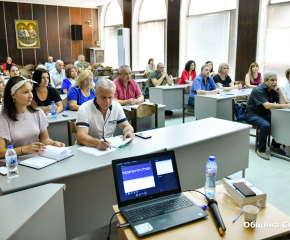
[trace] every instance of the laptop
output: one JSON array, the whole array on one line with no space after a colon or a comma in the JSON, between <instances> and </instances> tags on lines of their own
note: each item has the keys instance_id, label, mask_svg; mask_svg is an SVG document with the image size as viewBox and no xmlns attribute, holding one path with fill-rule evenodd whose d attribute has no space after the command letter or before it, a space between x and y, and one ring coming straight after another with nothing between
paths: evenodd
<instances>
[{"instance_id":1,"label":"laptop","mask_svg":"<svg viewBox=\"0 0 290 240\"><path fill-rule=\"evenodd\" d=\"M203 218L209 215L184 195L181 191L181 189L174 151L167 151L165 152L157 153L117 160L113 160L112 163L117 199L119 208L123 215L131 226L136 235L140 237L158 232L183 224Z\"/></svg>"}]
</instances>

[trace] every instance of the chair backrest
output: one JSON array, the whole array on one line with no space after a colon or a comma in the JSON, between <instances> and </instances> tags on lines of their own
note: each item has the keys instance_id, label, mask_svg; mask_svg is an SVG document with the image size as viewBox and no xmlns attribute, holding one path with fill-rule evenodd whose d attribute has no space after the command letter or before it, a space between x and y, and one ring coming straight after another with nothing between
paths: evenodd
<instances>
[{"instance_id":1,"label":"chair backrest","mask_svg":"<svg viewBox=\"0 0 290 240\"><path fill-rule=\"evenodd\" d=\"M183 93L187 95L190 93L191 86L186 86L188 87L183 88Z\"/></svg>"},{"instance_id":2,"label":"chair backrest","mask_svg":"<svg viewBox=\"0 0 290 240\"><path fill-rule=\"evenodd\" d=\"M21 69L19 70L20 76L22 76L27 78L31 78L31 72L29 70L25 69Z\"/></svg>"},{"instance_id":3,"label":"chair backrest","mask_svg":"<svg viewBox=\"0 0 290 240\"><path fill-rule=\"evenodd\" d=\"M140 74L145 73L145 70L141 70L143 71L140 71Z\"/></svg>"},{"instance_id":4,"label":"chair backrest","mask_svg":"<svg viewBox=\"0 0 290 240\"><path fill-rule=\"evenodd\" d=\"M135 79L135 74L131 74L131 78L134 79Z\"/></svg>"},{"instance_id":5,"label":"chair backrest","mask_svg":"<svg viewBox=\"0 0 290 240\"><path fill-rule=\"evenodd\" d=\"M134 118L135 123L135 127L134 129L136 133L137 131L137 120L138 118L142 118L150 116L154 114L155 114L155 128L158 128L158 104L151 105L147 104L141 104L135 109L134 110L135 113Z\"/></svg>"},{"instance_id":6,"label":"chair backrest","mask_svg":"<svg viewBox=\"0 0 290 240\"><path fill-rule=\"evenodd\" d=\"M64 108L64 110L66 106L68 101L67 97L65 97L62 101L62 103Z\"/></svg>"},{"instance_id":7,"label":"chair backrest","mask_svg":"<svg viewBox=\"0 0 290 240\"><path fill-rule=\"evenodd\" d=\"M180 77L176 77L178 78L173 79L174 83L175 84L176 84L180 81Z\"/></svg>"},{"instance_id":8,"label":"chair backrest","mask_svg":"<svg viewBox=\"0 0 290 240\"><path fill-rule=\"evenodd\" d=\"M150 74L150 72L148 72L143 76L146 78L148 78Z\"/></svg>"},{"instance_id":9,"label":"chair backrest","mask_svg":"<svg viewBox=\"0 0 290 240\"><path fill-rule=\"evenodd\" d=\"M74 145L72 143L72 133L76 133L77 132L76 127L76 123L74 122L69 121L67 122L68 130L69 146L70 146Z\"/></svg>"},{"instance_id":10,"label":"chair backrest","mask_svg":"<svg viewBox=\"0 0 290 240\"><path fill-rule=\"evenodd\" d=\"M30 64L29 64L25 66L25 69L28 70L34 70L34 65Z\"/></svg>"}]
</instances>

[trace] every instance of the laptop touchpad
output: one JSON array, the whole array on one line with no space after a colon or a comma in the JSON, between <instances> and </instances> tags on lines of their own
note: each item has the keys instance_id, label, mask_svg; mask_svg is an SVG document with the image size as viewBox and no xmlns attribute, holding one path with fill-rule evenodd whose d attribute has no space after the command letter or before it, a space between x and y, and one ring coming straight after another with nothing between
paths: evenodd
<instances>
[{"instance_id":1,"label":"laptop touchpad","mask_svg":"<svg viewBox=\"0 0 290 240\"><path fill-rule=\"evenodd\" d=\"M170 216L159 216L161 217L156 217L152 219L150 219L150 223L153 227L153 229L158 229L166 227L166 228L176 223L175 222Z\"/></svg>"}]
</instances>

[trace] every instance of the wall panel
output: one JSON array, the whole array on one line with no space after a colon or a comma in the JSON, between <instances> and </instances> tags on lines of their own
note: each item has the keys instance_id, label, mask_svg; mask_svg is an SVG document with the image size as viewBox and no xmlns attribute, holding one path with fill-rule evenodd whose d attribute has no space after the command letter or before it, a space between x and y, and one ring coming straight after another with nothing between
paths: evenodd
<instances>
[{"instance_id":1,"label":"wall panel","mask_svg":"<svg viewBox=\"0 0 290 240\"><path fill-rule=\"evenodd\" d=\"M98 26L99 25L98 22L98 9L92 9L92 19L93 27L92 25L93 29L93 38L92 42L93 40L92 45L94 47L96 47L96 41L99 41L99 37Z\"/></svg>"},{"instance_id":2,"label":"wall panel","mask_svg":"<svg viewBox=\"0 0 290 240\"><path fill-rule=\"evenodd\" d=\"M91 13L91 9L86 8L82 8L82 19L83 43L83 53L85 56L86 61L89 61L90 57L89 56L89 50L91 46L92 48L92 26L89 26L89 23L86 22L88 21L92 22Z\"/></svg>"},{"instance_id":3,"label":"wall panel","mask_svg":"<svg viewBox=\"0 0 290 240\"><path fill-rule=\"evenodd\" d=\"M6 33L4 21L4 3L2 2L0 2L0 23L2 23L4 24L0 24L0 54L0 65L1 65L6 62L7 52L6 37Z\"/></svg>"},{"instance_id":4,"label":"wall panel","mask_svg":"<svg viewBox=\"0 0 290 240\"><path fill-rule=\"evenodd\" d=\"M65 62L63 63L68 63L72 62L71 40L70 23L70 16L69 11L70 13L69 7L58 7L59 19L60 40L61 59Z\"/></svg>"},{"instance_id":5,"label":"wall panel","mask_svg":"<svg viewBox=\"0 0 290 240\"><path fill-rule=\"evenodd\" d=\"M70 9L70 13L71 19L70 17L71 23L71 25L81 25L82 23L82 17L81 10L82 9L78 8L71 7ZM72 57L73 61L76 61L78 59L78 55L83 53L83 41L81 40L72 40Z\"/></svg>"},{"instance_id":6,"label":"wall panel","mask_svg":"<svg viewBox=\"0 0 290 240\"><path fill-rule=\"evenodd\" d=\"M52 6L46 5L46 14L47 30L48 50L48 55L51 55L54 59L54 61L60 59L60 50L59 33L58 14L58 7L56 6Z\"/></svg>"}]
</instances>

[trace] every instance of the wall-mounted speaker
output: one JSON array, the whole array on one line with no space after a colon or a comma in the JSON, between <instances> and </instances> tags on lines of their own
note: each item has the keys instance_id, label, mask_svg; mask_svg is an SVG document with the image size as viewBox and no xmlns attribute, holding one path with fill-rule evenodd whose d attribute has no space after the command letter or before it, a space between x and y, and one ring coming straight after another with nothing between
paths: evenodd
<instances>
[{"instance_id":1,"label":"wall-mounted speaker","mask_svg":"<svg viewBox=\"0 0 290 240\"><path fill-rule=\"evenodd\" d=\"M72 31L72 40L83 40L82 33L82 25L71 25Z\"/></svg>"}]
</instances>

